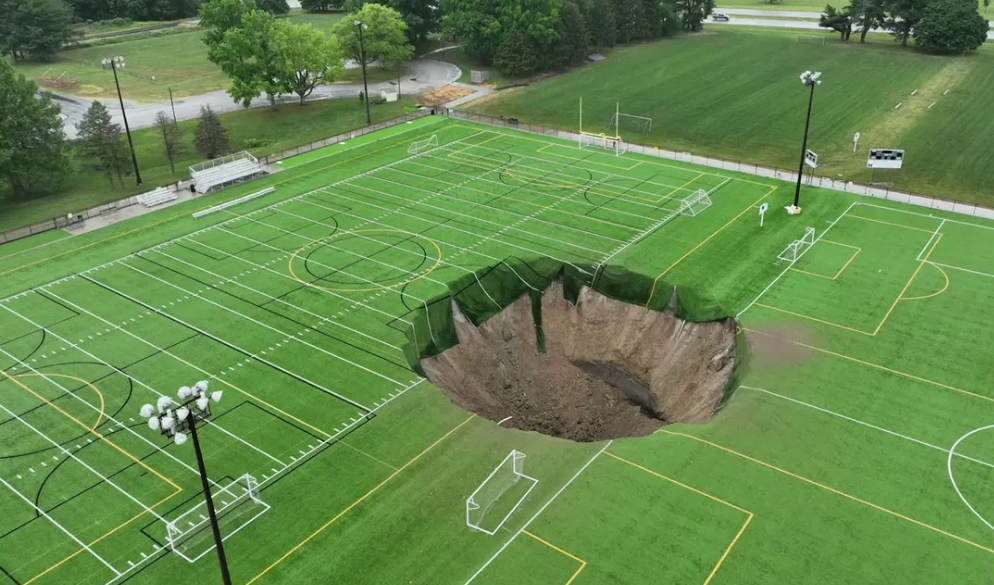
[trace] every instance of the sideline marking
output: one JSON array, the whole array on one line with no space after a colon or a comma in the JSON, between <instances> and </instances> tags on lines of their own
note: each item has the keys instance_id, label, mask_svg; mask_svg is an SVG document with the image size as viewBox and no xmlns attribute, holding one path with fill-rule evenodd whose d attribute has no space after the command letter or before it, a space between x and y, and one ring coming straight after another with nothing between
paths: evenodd
<instances>
[{"instance_id":1,"label":"sideline marking","mask_svg":"<svg viewBox=\"0 0 994 585\"><path fill-rule=\"evenodd\" d=\"M788 267L791 270L812 276L830 280L837 280L856 258L862 250L862 248L833 241L821 240L825 243L854 249L855 251L850 258L838 271L835 275L831 277L821 274L795 268L792 265Z\"/></svg>"},{"instance_id":2,"label":"sideline marking","mask_svg":"<svg viewBox=\"0 0 994 585\"><path fill-rule=\"evenodd\" d=\"M617 460L678 486L691 491L726 506L734 509L747 515L746 521L726 549L718 561L705 581L703 585L708 585L712 580L755 516L752 512L730 503L722 499L673 479L609 452L604 453Z\"/></svg>"},{"instance_id":3,"label":"sideline marking","mask_svg":"<svg viewBox=\"0 0 994 585\"><path fill-rule=\"evenodd\" d=\"M689 251L665 269L654 279L652 288L648 299L645 306L649 307L655 292L658 281L672 269L679 264L705 244L745 214L749 212L753 207L773 193L779 186L770 186L768 192L751 204L721 227L695 246Z\"/></svg>"},{"instance_id":4,"label":"sideline marking","mask_svg":"<svg viewBox=\"0 0 994 585\"><path fill-rule=\"evenodd\" d=\"M354 508L360 504L392 480L398 475L458 430L475 418L475 415L470 415L467 419L447 432L424 450L395 471L389 476L357 500L344 509L323 525L250 580L245 585L251 585L257 581L296 552Z\"/></svg>"},{"instance_id":5,"label":"sideline marking","mask_svg":"<svg viewBox=\"0 0 994 585\"><path fill-rule=\"evenodd\" d=\"M923 300L935 297L945 292L950 287L950 280L947 274L940 265L932 262L926 262L930 265L939 270L945 279L945 285L938 291L927 295L910 297L904 297L900 300L907 301Z\"/></svg>"},{"instance_id":6,"label":"sideline marking","mask_svg":"<svg viewBox=\"0 0 994 585\"><path fill-rule=\"evenodd\" d=\"M587 566L587 562L568 552L556 546L526 530L522 530L522 533L528 536L554 550L580 563L580 566L565 584L566 585L571 585L573 582L586 567Z\"/></svg>"},{"instance_id":7,"label":"sideline marking","mask_svg":"<svg viewBox=\"0 0 994 585\"><path fill-rule=\"evenodd\" d=\"M966 544L973 546L986 552L994 554L994 549L992 549L899 513L841 491L752 457L723 446L695 436L660 429L655 432L690 439L696 441L778 472L793 478L893 516Z\"/></svg>"}]
</instances>

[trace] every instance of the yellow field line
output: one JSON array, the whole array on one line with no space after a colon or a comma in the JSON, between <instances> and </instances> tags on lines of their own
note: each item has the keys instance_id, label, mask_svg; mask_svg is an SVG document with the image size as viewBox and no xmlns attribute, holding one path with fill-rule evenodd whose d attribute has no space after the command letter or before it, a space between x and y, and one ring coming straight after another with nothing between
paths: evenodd
<instances>
[{"instance_id":1,"label":"yellow field line","mask_svg":"<svg viewBox=\"0 0 994 585\"><path fill-rule=\"evenodd\" d=\"M679 187L675 188L669 193L664 197L659 200L660 202L670 198L679 191L683 190L689 185L693 183L706 174L702 172L690 180L686 182Z\"/></svg>"},{"instance_id":2,"label":"yellow field line","mask_svg":"<svg viewBox=\"0 0 994 585\"><path fill-rule=\"evenodd\" d=\"M587 562L537 536L526 530L522 530L523 534L528 536L554 550L580 563L580 566L565 584L566 585L571 585L579 575L587 566Z\"/></svg>"},{"instance_id":3,"label":"yellow field line","mask_svg":"<svg viewBox=\"0 0 994 585\"><path fill-rule=\"evenodd\" d=\"M945 389L994 403L994 398L988 397L942 383L938 382L873 363L839 353L768 333L759 331L742 326L742 330L747 332L783 340L795 345L815 351L850 361L897 375L910 379L939 387Z\"/></svg>"},{"instance_id":4,"label":"yellow field line","mask_svg":"<svg viewBox=\"0 0 994 585\"><path fill-rule=\"evenodd\" d=\"M695 246L689 251L662 271L654 280L650 295L645 306L647 307L650 305L656 289L658 281L671 270L737 220L752 209L757 204L774 192L779 187L773 186L769 191L734 217L721 227Z\"/></svg>"},{"instance_id":5,"label":"yellow field line","mask_svg":"<svg viewBox=\"0 0 994 585\"><path fill-rule=\"evenodd\" d=\"M138 465L154 475L175 489L181 489L179 486L153 469L143 462L105 437L102 433L88 427L85 424L44 397L38 394L29 387L25 385L5 371L0 370L1 374L14 383L54 409L99 439L124 455Z\"/></svg>"},{"instance_id":6,"label":"yellow field line","mask_svg":"<svg viewBox=\"0 0 994 585\"><path fill-rule=\"evenodd\" d=\"M88 431L95 432L102 421L105 414L105 400L103 395L95 385L81 378L75 376L50 373L46 374L34 373L25 373L11 376L15 378L34 377L41 377L46 378L54 377L71 379L79 382L87 386L95 392L99 399L99 409L96 423L87 429Z\"/></svg>"},{"instance_id":7,"label":"yellow field line","mask_svg":"<svg viewBox=\"0 0 994 585\"><path fill-rule=\"evenodd\" d=\"M743 534L751 522L754 517L753 513L738 506L715 496L666 476L609 452L605 451L605 454L615 459L680 487L724 505L747 515L746 520L732 541L728 546L718 561L705 581L703 585L708 585L712 580Z\"/></svg>"},{"instance_id":8,"label":"yellow field line","mask_svg":"<svg viewBox=\"0 0 994 585\"><path fill-rule=\"evenodd\" d=\"M928 262L928 258L935 249L941 240L943 234L939 233L935 239L935 241L923 259L919 264L917 268L889 309L883 319L879 324L873 334L875 336L879 331L887 320L899 302L901 301L904 294L911 285L924 265ZM935 236L935 232L930 232L934 234Z\"/></svg>"},{"instance_id":9,"label":"yellow field line","mask_svg":"<svg viewBox=\"0 0 994 585\"><path fill-rule=\"evenodd\" d=\"M753 305L760 307L806 319L823 324L858 333L873 337L875 334L836 323L824 320L814 317L765 304L757 302Z\"/></svg>"},{"instance_id":10,"label":"yellow field line","mask_svg":"<svg viewBox=\"0 0 994 585\"><path fill-rule=\"evenodd\" d=\"M941 290L924 296L908 297L903 297L901 300L907 301L922 300L935 297L945 292L950 287L950 280L946 272L939 266L931 262L926 262L930 265L939 270L945 279L945 283Z\"/></svg>"},{"instance_id":11,"label":"yellow field line","mask_svg":"<svg viewBox=\"0 0 994 585\"><path fill-rule=\"evenodd\" d=\"M994 554L994 549L992 549L910 517L862 499L839 490L760 460L707 440L687 434L670 431L664 429L660 429L656 432L690 439L699 442L757 464L795 479L872 508L927 529L947 537L972 546L987 552Z\"/></svg>"},{"instance_id":12,"label":"yellow field line","mask_svg":"<svg viewBox=\"0 0 994 585\"><path fill-rule=\"evenodd\" d=\"M277 566L303 547L346 514L378 491L402 472L473 419L476 415L471 415L458 425L450 430L437 440L386 478L357 500L340 512L269 566L246 583L246 585L251 585L264 576Z\"/></svg>"},{"instance_id":13,"label":"yellow field line","mask_svg":"<svg viewBox=\"0 0 994 585\"><path fill-rule=\"evenodd\" d=\"M825 243L832 244L849 248L856 250L849 259L838 271L834 276L830 277L825 275L790 267L790 270L801 273L829 280L837 280L841 275L851 264L862 250L861 248L840 243L822 240Z\"/></svg>"},{"instance_id":14,"label":"yellow field line","mask_svg":"<svg viewBox=\"0 0 994 585\"><path fill-rule=\"evenodd\" d=\"M858 219L891 226L896 227L933 234L934 234L934 230L929 230L886 221L850 214L846 214L845 217Z\"/></svg>"}]
</instances>

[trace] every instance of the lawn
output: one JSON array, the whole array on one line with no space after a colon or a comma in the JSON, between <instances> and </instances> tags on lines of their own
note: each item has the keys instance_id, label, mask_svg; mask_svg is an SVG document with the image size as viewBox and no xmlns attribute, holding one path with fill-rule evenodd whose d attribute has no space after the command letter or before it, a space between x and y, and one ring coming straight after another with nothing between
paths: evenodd
<instances>
[{"instance_id":1,"label":"lawn","mask_svg":"<svg viewBox=\"0 0 994 585\"><path fill-rule=\"evenodd\" d=\"M139 406L200 378L225 392L202 432L206 461L222 515L227 556L235 583L478 584L735 584L974 583L991 578L990 530L958 497L954 485L982 518L991 519L992 432L980 429L994 416L989 350L994 311L982 303L994 281L994 223L811 188L801 218L776 211L792 197L791 185L647 158L589 150L552 138L427 117L377 140L372 135L216 197L223 201L273 185L275 193L198 221L189 216L202 199L1 260L0 311L0 568L15 583L103 585L127 579L143 585L170 584L180 571L193 583L220 582L207 539L183 534L172 553L165 544L166 522L193 517L180 532L201 532L199 483L190 446L172 445L137 417ZM674 285L685 311L707 306L739 320L739 368L733 394L711 423L667 426L648 437L583 444L512 429L464 412L409 366L408 354L445 334L453 299L468 311L487 310L471 299L507 302L557 266L601 266L633 272L632 301L663 307ZM512 449L526 454L525 473L539 481L494 537L467 529L465 499ZM681 214L681 200L699 189L707 191L712 205L694 217ZM776 257L813 225L815 241L788 262ZM410 155L410 143L435 134L440 146ZM255 505L245 496L246 473L260 481ZM766 201L772 207L761 228L755 207Z\"/></svg>"},{"instance_id":2,"label":"lawn","mask_svg":"<svg viewBox=\"0 0 994 585\"><path fill-rule=\"evenodd\" d=\"M472 111L493 116L517 117L529 122L573 130L578 127L578 98L584 96L584 130L604 133L619 101L622 112L653 117L653 132L646 136L628 133L627 140L769 166L795 168L804 121L806 96L796 77L806 69L823 71L823 83L816 92L809 147L819 154L820 173L838 179L869 183L871 173L864 168L867 148L905 148L909 154L904 171L872 177L882 186L963 201L992 204L986 173L994 156L994 145L987 139L991 118L986 113L986 103L994 88L994 52L985 47L979 53L956 58L930 56L903 49L881 35L866 45L830 41L827 45L798 43L794 33L711 29L707 33L612 51L607 60L467 106ZM861 132L860 152L852 153L852 137ZM969 156L947 146L952 143L968 145Z\"/></svg>"},{"instance_id":3,"label":"lawn","mask_svg":"<svg viewBox=\"0 0 994 585\"><path fill-rule=\"evenodd\" d=\"M111 46L86 47L62 52L54 63L16 63L17 71L32 79L40 80L62 76L79 80L80 90L72 93L89 98L117 98L112 73L101 68L101 60L109 55L120 55L126 58L126 68L121 71L121 84L126 99L142 103L167 103L169 98L169 87L177 98L224 89L229 86L229 79L218 67L207 60L207 49L202 40L202 32L192 31L188 33L171 34L116 43ZM308 23L328 33L335 22L343 17L338 13L308 14L295 9L288 18L295 23ZM396 69L371 68L369 72L371 82L397 79ZM361 69L348 69L339 81L349 83L361 81Z\"/></svg>"},{"instance_id":4,"label":"lawn","mask_svg":"<svg viewBox=\"0 0 994 585\"><path fill-rule=\"evenodd\" d=\"M133 177L126 178L124 188L115 182L113 188L105 177L80 169L80 160L72 160L74 171L65 182L65 190L59 194L40 198L16 205L0 206L0 231L22 227L126 197L189 178L188 166L204 160L192 146L197 120L179 122L183 148L175 161L175 171L171 170L163 151L161 137L155 128L142 129L132 133L144 187L136 187ZM320 100L302 106L287 103L275 111L265 107L219 114L228 133L231 152L246 150L257 156L272 154L329 137L365 125L365 108L355 100ZM370 107L374 123L397 117L413 104L413 100L404 97L400 102Z\"/></svg>"}]
</instances>

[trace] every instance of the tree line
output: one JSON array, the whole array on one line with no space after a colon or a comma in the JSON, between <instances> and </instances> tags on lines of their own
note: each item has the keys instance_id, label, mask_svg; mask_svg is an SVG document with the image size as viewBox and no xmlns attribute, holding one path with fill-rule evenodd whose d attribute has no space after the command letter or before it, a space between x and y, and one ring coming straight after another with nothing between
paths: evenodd
<instances>
[{"instance_id":1,"label":"tree line","mask_svg":"<svg viewBox=\"0 0 994 585\"><path fill-rule=\"evenodd\" d=\"M849 41L853 32L858 29L860 42L864 43L868 32L874 29L888 30L905 47L911 37L926 52L944 54L956 54L977 49L986 41L990 23L978 13L976 0L850 0L846 6L839 8L828 4L820 18L820 26L834 30L839 33L842 41ZM985 7L992 0L984 0Z\"/></svg>"}]
</instances>

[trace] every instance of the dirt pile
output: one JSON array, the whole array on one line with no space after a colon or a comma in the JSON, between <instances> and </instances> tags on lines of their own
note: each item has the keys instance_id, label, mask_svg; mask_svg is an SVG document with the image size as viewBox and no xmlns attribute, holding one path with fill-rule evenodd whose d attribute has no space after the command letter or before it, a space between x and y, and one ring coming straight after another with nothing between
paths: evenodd
<instances>
[{"instance_id":1,"label":"dirt pile","mask_svg":"<svg viewBox=\"0 0 994 585\"><path fill-rule=\"evenodd\" d=\"M459 407L512 427L580 441L591 441L648 435L667 422L704 423L711 419L729 382L735 361L735 324L732 319L708 323L689 323L672 315L613 300L585 287L576 306L564 299L562 285L557 281L544 292L541 302L541 323L547 353L539 352L532 302L526 294L477 329L454 307L459 344L438 355L420 361L425 372Z\"/></svg>"}]
</instances>

